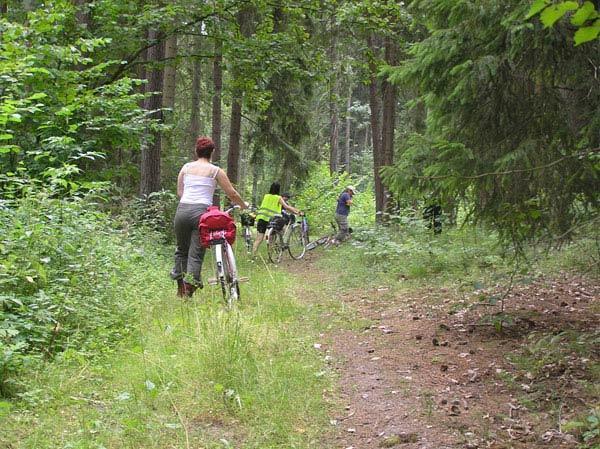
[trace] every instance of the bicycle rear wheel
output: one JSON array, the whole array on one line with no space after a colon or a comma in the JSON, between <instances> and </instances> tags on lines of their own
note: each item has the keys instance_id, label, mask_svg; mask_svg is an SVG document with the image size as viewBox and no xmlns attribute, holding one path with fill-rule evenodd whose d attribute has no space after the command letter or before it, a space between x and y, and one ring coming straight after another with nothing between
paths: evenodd
<instances>
[{"instance_id":1,"label":"bicycle rear wheel","mask_svg":"<svg viewBox=\"0 0 600 449\"><path fill-rule=\"evenodd\" d=\"M222 285L225 301L228 307L231 308L235 302L240 300L240 294L239 283L236 264L233 248L227 243L223 243L223 259L224 281L224 285Z\"/></svg>"},{"instance_id":2,"label":"bicycle rear wheel","mask_svg":"<svg viewBox=\"0 0 600 449\"><path fill-rule=\"evenodd\" d=\"M304 234L303 234L299 225L294 225L290 232L288 246L288 251L290 255L293 259L299 260L305 255L307 242Z\"/></svg>"},{"instance_id":3,"label":"bicycle rear wheel","mask_svg":"<svg viewBox=\"0 0 600 449\"><path fill-rule=\"evenodd\" d=\"M267 244L267 251L269 259L272 263L276 264L280 262L282 257L283 249L283 241L282 236L280 232L273 229L271 229L268 239Z\"/></svg>"}]
</instances>

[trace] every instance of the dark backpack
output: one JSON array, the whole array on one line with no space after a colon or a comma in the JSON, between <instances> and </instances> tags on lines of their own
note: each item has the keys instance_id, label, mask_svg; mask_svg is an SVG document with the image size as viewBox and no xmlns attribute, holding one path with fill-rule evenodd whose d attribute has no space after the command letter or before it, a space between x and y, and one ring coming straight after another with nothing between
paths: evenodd
<instances>
[{"instance_id":1,"label":"dark backpack","mask_svg":"<svg viewBox=\"0 0 600 449\"><path fill-rule=\"evenodd\" d=\"M278 231L281 231L287 223L289 221L281 215L274 215L270 220L268 226Z\"/></svg>"}]
</instances>

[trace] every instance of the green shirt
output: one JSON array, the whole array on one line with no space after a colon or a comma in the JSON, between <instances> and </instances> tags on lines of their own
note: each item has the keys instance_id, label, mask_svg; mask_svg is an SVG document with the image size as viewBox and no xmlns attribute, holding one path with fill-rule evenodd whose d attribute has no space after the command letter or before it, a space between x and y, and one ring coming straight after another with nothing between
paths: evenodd
<instances>
[{"instance_id":1,"label":"green shirt","mask_svg":"<svg viewBox=\"0 0 600 449\"><path fill-rule=\"evenodd\" d=\"M257 219L261 219L268 222L273 215L281 214L282 207L280 203L280 195L266 194L263 199L257 214Z\"/></svg>"}]
</instances>

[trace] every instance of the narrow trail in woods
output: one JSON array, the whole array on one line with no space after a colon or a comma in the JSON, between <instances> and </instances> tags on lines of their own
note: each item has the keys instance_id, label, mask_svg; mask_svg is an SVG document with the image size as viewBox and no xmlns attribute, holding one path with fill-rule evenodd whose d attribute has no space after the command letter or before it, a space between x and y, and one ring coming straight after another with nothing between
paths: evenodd
<instances>
[{"instance_id":1,"label":"narrow trail in woods","mask_svg":"<svg viewBox=\"0 0 600 449\"><path fill-rule=\"evenodd\" d=\"M479 448L553 448L578 447L572 436L562 432L554 415L547 410L526 408L523 403L529 393L532 401L549 401L534 386L537 380L528 375L521 378L506 356L510 352L520 351L531 330L558 332L567 329L599 329L600 317L593 312L593 305L600 297L600 287L565 274L556 279L539 279L529 285L514 288L507 298L507 311L516 317L515 323L499 335L492 327L476 325L484 309L455 313L456 293L434 286L399 294L387 286L333 293L334 299L354 310L357 322L366 324L357 330L333 329L315 345L338 375L338 391L332 395L341 401L331 421L333 431L324 448L358 449L389 447L430 449ZM314 253L304 263L290 268L307 286L332 282L336 273L325 270ZM567 397L577 375L575 368L569 372L553 374L557 389ZM569 413L569 403L565 400L563 413ZM322 317L325 322L332 318L328 312Z\"/></svg>"}]
</instances>

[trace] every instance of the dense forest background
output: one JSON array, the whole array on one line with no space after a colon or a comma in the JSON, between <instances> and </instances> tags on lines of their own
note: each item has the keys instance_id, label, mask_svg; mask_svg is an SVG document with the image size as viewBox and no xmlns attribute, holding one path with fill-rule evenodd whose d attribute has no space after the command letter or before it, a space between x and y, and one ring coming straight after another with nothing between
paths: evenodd
<instances>
[{"instance_id":1,"label":"dense forest background","mask_svg":"<svg viewBox=\"0 0 600 449\"><path fill-rule=\"evenodd\" d=\"M195 135L210 134L218 146L214 157L245 196L256 202L273 179L299 191L310 172L320 164L327 164L331 174L351 173L364 192L374 189L378 221L402 208L428 202L441 205L452 221L462 208L472 220L490 223L512 242L535 236L567 238L576 223L596 217L592 210L597 206L599 125L597 10L592 2L548 2L488 1L480 2L435 0L406 2L384 1L277 1L150 2L81 1L43 2L2 2L1 137L2 196L21 196L25 185L40 183L67 196L101 188L113 199L173 190L180 165L191 158ZM587 30L587 43L575 36Z\"/></svg>"},{"instance_id":2,"label":"dense forest background","mask_svg":"<svg viewBox=\"0 0 600 449\"><path fill-rule=\"evenodd\" d=\"M585 271L597 273L599 260L598 215L600 144L600 16L597 1L513 0L213 0L209 1L65 0L1 0L0 15L0 397L29 391L17 373L71 350L86 356L94 354L133 332L135 311L160 283L169 257L163 243L171 238L171 219L177 203L175 184L181 165L192 159L195 137L208 134L215 142L214 162L224 168L244 199L257 204L274 180L293 193L292 203L307 212L314 231L328 226L337 196L349 182L358 187L351 217L362 262L401 277L470 271L475 262L486 268L499 263L507 273L527 272L526 260L539 248L549 251L579 241L586 254ZM437 241L423 223L423 208L441 207L445 233ZM451 236L444 242L446 229L463 229L461 249ZM147 285L142 293L131 285Z\"/></svg>"}]
</instances>

